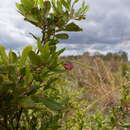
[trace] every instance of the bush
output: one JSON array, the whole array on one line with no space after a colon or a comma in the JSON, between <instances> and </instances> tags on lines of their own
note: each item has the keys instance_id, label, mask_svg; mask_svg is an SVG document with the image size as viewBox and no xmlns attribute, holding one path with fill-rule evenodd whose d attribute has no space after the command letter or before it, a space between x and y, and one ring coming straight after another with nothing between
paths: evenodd
<instances>
[{"instance_id":1,"label":"bush","mask_svg":"<svg viewBox=\"0 0 130 130\"><path fill-rule=\"evenodd\" d=\"M70 20L80 20L85 19L85 14L89 7L83 2L82 7L75 11L74 9L79 0L71 1L73 0L21 0L21 2L16 4L19 12L23 15L25 20L31 23L37 27L41 29L42 39L30 33L36 41L38 46L34 50L31 45L24 48L20 55L18 55L12 50L8 53L6 53L4 46L0 46L0 129L5 130L11 130L26 129L37 130L35 129L43 130L50 129L55 130L61 127L59 122L64 112L65 106L68 100L67 98L60 95L58 95L58 90L56 91L54 86L56 81L59 79L59 73L65 72L64 67L63 69L64 63L59 59L60 54L65 50L63 49L57 51L56 46L60 39L64 39L64 40L69 38L68 34L63 32L75 31L73 32L82 31L80 27Z\"/></svg>"}]
</instances>

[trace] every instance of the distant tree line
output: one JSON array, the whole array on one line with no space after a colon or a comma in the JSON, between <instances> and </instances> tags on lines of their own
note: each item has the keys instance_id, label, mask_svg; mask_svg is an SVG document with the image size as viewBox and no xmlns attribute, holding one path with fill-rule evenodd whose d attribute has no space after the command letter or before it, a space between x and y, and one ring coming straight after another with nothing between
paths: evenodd
<instances>
[{"instance_id":1,"label":"distant tree line","mask_svg":"<svg viewBox=\"0 0 130 130\"><path fill-rule=\"evenodd\" d=\"M69 56L64 56L61 58L72 60L73 59L77 60L75 59L80 59L82 56L96 58L98 57L103 59L104 60L114 60L119 61L123 60L124 61L128 61L128 54L124 51L120 51L118 52L114 52L116 53L109 52L106 54L105 55L100 53L101 52L95 52L94 55L90 55L92 54L90 52L86 52L82 55L78 55L74 56L73 55Z\"/></svg>"},{"instance_id":2,"label":"distant tree line","mask_svg":"<svg viewBox=\"0 0 130 130\"><path fill-rule=\"evenodd\" d=\"M116 53L109 52L105 55L98 52L97 51L94 55L94 57L99 57L103 59L104 60L112 60L110 59L119 60L128 61L128 54L124 51L120 51L118 52L114 52Z\"/></svg>"}]
</instances>

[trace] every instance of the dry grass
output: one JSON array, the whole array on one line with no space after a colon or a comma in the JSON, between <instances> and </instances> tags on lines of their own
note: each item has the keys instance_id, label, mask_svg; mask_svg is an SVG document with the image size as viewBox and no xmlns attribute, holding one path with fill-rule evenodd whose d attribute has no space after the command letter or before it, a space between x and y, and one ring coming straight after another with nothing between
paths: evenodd
<instances>
[{"instance_id":1,"label":"dry grass","mask_svg":"<svg viewBox=\"0 0 130 130\"><path fill-rule=\"evenodd\" d=\"M108 61L104 61L100 58L99 57L95 58L88 56L80 56L82 57L74 58L65 58L66 63L67 62L71 62L74 64L74 68L69 74L68 79L72 82L78 85L79 88L85 88L85 90L83 93L82 98L88 101L90 105L88 107L89 112L90 110L93 111L99 109L103 111L107 112L108 109L107 108L111 107L121 98L120 95L120 90L121 86L125 83L125 80L122 74L123 73L122 66L124 65L124 61L118 61L112 60Z\"/></svg>"}]
</instances>

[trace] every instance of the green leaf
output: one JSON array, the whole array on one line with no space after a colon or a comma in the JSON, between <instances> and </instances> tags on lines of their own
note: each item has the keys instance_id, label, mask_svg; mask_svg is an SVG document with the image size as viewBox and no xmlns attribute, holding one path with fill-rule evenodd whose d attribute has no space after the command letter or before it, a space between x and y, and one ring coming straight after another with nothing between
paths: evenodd
<instances>
[{"instance_id":1,"label":"green leaf","mask_svg":"<svg viewBox=\"0 0 130 130\"><path fill-rule=\"evenodd\" d=\"M49 60L50 65L48 67L49 69L53 69L56 68L57 64L58 66L58 55L55 55L51 56L51 58Z\"/></svg>"},{"instance_id":2,"label":"green leaf","mask_svg":"<svg viewBox=\"0 0 130 130\"><path fill-rule=\"evenodd\" d=\"M55 45L59 43L59 40L55 39L50 40L50 44L49 42L50 45Z\"/></svg>"},{"instance_id":3,"label":"green leaf","mask_svg":"<svg viewBox=\"0 0 130 130\"><path fill-rule=\"evenodd\" d=\"M40 8L42 9L44 6L44 0L39 0Z\"/></svg>"},{"instance_id":4,"label":"green leaf","mask_svg":"<svg viewBox=\"0 0 130 130\"><path fill-rule=\"evenodd\" d=\"M26 66L25 75L25 80L26 84L30 84L28 83L32 82L33 78L30 67L28 65Z\"/></svg>"},{"instance_id":5,"label":"green leaf","mask_svg":"<svg viewBox=\"0 0 130 130\"><path fill-rule=\"evenodd\" d=\"M35 53L36 52L30 51L29 53L29 57L32 64L37 65L41 64L41 60L40 56Z\"/></svg>"},{"instance_id":6,"label":"green leaf","mask_svg":"<svg viewBox=\"0 0 130 130\"><path fill-rule=\"evenodd\" d=\"M32 0L21 0L21 4L27 9L33 8L34 4L34 1Z\"/></svg>"},{"instance_id":7,"label":"green leaf","mask_svg":"<svg viewBox=\"0 0 130 130\"><path fill-rule=\"evenodd\" d=\"M83 13L86 13L88 11L89 7L87 4L84 8Z\"/></svg>"},{"instance_id":8,"label":"green leaf","mask_svg":"<svg viewBox=\"0 0 130 130\"><path fill-rule=\"evenodd\" d=\"M62 34L58 34L54 35L57 37L55 38L62 39L68 39L69 38L68 34L64 33L60 33Z\"/></svg>"},{"instance_id":9,"label":"green leaf","mask_svg":"<svg viewBox=\"0 0 130 130\"><path fill-rule=\"evenodd\" d=\"M39 23L38 19L36 18L38 17L34 17L36 16L32 14L30 15L26 15L26 18L24 20L31 22L35 23L33 24Z\"/></svg>"},{"instance_id":10,"label":"green leaf","mask_svg":"<svg viewBox=\"0 0 130 130\"><path fill-rule=\"evenodd\" d=\"M73 0L67 0L67 2L70 6L71 5L71 1Z\"/></svg>"},{"instance_id":11,"label":"green leaf","mask_svg":"<svg viewBox=\"0 0 130 130\"><path fill-rule=\"evenodd\" d=\"M57 68L53 68L55 69L49 69L53 72L60 73L67 72L65 70Z\"/></svg>"},{"instance_id":12,"label":"green leaf","mask_svg":"<svg viewBox=\"0 0 130 130\"><path fill-rule=\"evenodd\" d=\"M58 103L52 99L43 97L32 97L33 100L37 103L42 103L43 104L50 109L56 111L58 111L62 109L62 105L59 103Z\"/></svg>"},{"instance_id":13,"label":"green leaf","mask_svg":"<svg viewBox=\"0 0 130 130\"><path fill-rule=\"evenodd\" d=\"M76 17L80 17L75 20L78 20L85 19L85 15L89 8L89 6L87 4L86 6L84 2L83 1L82 7L78 9L78 10L75 14Z\"/></svg>"},{"instance_id":14,"label":"green leaf","mask_svg":"<svg viewBox=\"0 0 130 130\"><path fill-rule=\"evenodd\" d=\"M19 11L23 16L26 12L24 8L21 4L17 3L16 2L16 6Z\"/></svg>"},{"instance_id":15,"label":"green leaf","mask_svg":"<svg viewBox=\"0 0 130 130\"><path fill-rule=\"evenodd\" d=\"M8 58L6 54L5 49L1 44L0 46L0 56L3 62L3 63L7 63L8 62Z\"/></svg>"},{"instance_id":16,"label":"green leaf","mask_svg":"<svg viewBox=\"0 0 130 130\"><path fill-rule=\"evenodd\" d=\"M45 50L43 50L42 42L40 38L37 38L37 42L38 48L41 53Z\"/></svg>"},{"instance_id":17,"label":"green leaf","mask_svg":"<svg viewBox=\"0 0 130 130\"><path fill-rule=\"evenodd\" d=\"M75 0L74 3L78 3L79 1L80 0Z\"/></svg>"},{"instance_id":18,"label":"green leaf","mask_svg":"<svg viewBox=\"0 0 130 130\"><path fill-rule=\"evenodd\" d=\"M65 48L62 49L56 52L57 56L58 55L62 54L65 50Z\"/></svg>"},{"instance_id":19,"label":"green leaf","mask_svg":"<svg viewBox=\"0 0 130 130\"><path fill-rule=\"evenodd\" d=\"M50 50L49 43L46 43L43 48L41 55L41 57L42 61L46 63L46 61L47 63L50 56Z\"/></svg>"},{"instance_id":20,"label":"green leaf","mask_svg":"<svg viewBox=\"0 0 130 130\"><path fill-rule=\"evenodd\" d=\"M11 50L10 49L9 55L9 59L10 63L16 63L18 58L17 59L17 55L14 53L16 52L14 52Z\"/></svg>"},{"instance_id":21,"label":"green leaf","mask_svg":"<svg viewBox=\"0 0 130 130\"><path fill-rule=\"evenodd\" d=\"M64 0L61 0L62 3L66 9L70 9L70 6L68 2Z\"/></svg>"},{"instance_id":22,"label":"green leaf","mask_svg":"<svg viewBox=\"0 0 130 130\"><path fill-rule=\"evenodd\" d=\"M59 14L63 14L64 12L62 5L62 1L61 0L57 0L57 9L59 13Z\"/></svg>"},{"instance_id":23,"label":"green leaf","mask_svg":"<svg viewBox=\"0 0 130 130\"><path fill-rule=\"evenodd\" d=\"M77 32L78 31L82 31L82 30L79 26L72 22L73 23L69 23L65 28L65 31L72 31Z\"/></svg>"},{"instance_id":24,"label":"green leaf","mask_svg":"<svg viewBox=\"0 0 130 130\"><path fill-rule=\"evenodd\" d=\"M52 2L52 4L54 12L58 14L59 12L59 11L56 4L58 3L54 0Z\"/></svg>"},{"instance_id":25,"label":"green leaf","mask_svg":"<svg viewBox=\"0 0 130 130\"><path fill-rule=\"evenodd\" d=\"M28 46L24 48L22 52L21 60L21 64L25 64L27 58L29 53L32 49L32 46Z\"/></svg>"},{"instance_id":26,"label":"green leaf","mask_svg":"<svg viewBox=\"0 0 130 130\"><path fill-rule=\"evenodd\" d=\"M34 34L30 33L28 34L32 35L35 40L37 40L37 44L38 48L41 53L45 50L43 50L42 42L40 38L35 36Z\"/></svg>"},{"instance_id":27,"label":"green leaf","mask_svg":"<svg viewBox=\"0 0 130 130\"><path fill-rule=\"evenodd\" d=\"M44 17L47 17L49 12L51 8L51 4L50 1L45 1L44 4Z\"/></svg>"},{"instance_id":28,"label":"green leaf","mask_svg":"<svg viewBox=\"0 0 130 130\"><path fill-rule=\"evenodd\" d=\"M127 96L125 100L127 102L129 102L130 100L130 96Z\"/></svg>"},{"instance_id":29,"label":"green leaf","mask_svg":"<svg viewBox=\"0 0 130 130\"><path fill-rule=\"evenodd\" d=\"M130 128L130 124L124 123L126 124L121 124L122 127L126 128Z\"/></svg>"}]
</instances>

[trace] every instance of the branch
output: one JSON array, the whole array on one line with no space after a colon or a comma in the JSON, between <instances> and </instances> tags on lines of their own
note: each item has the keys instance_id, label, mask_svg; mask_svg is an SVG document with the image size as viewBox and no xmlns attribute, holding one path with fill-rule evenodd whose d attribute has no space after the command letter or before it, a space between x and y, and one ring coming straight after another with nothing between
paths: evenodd
<instances>
[{"instance_id":1,"label":"branch","mask_svg":"<svg viewBox=\"0 0 130 130\"><path fill-rule=\"evenodd\" d=\"M42 30L42 42L41 40L43 47L45 43L45 33L47 25L45 25ZM39 49L38 48L37 55L39 53Z\"/></svg>"},{"instance_id":2,"label":"branch","mask_svg":"<svg viewBox=\"0 0 130 130\"><path fill-rule=\"evenodd\" d=\"M22 107L17 116L17 123L16 130L20 129L19 128L19 124L21 116L23 109Z\"/></svg>"}]
</instances>

